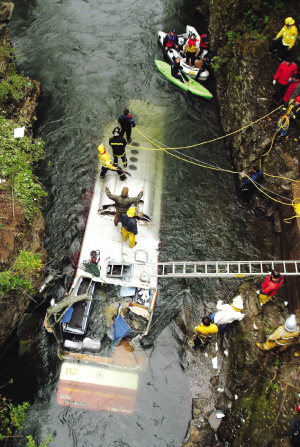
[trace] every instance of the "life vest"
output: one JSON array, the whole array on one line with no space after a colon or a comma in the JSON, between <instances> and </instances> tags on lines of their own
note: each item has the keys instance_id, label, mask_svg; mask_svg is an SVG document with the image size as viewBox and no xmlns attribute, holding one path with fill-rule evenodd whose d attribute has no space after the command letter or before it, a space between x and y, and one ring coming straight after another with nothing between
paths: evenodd
<instances>
[{"instance_id":1,"label":"life vest","mask_svg":"<svg viewBox=\"0 0 300 447\"><path fill-rule=\"evenodd\" d=\"M197 48L196 46L199 41L197 38L193 40L190 37L186 45L186 50L191 53L192 53L196 52Z\"/></svg>"},{"instance_id":2,"label":"life vest","mask_svg":"<svg viewBox=\"0 0 300 447\"><path fill-rule=\"evenodd\" d=\"M173 37L171 34L171 32L166 36L168 36L168 40L166 44L166 45L168 48L172 48L175 47L176 43L177 36L175 33Z\"/></svg>"},{"instance_id":3,"label":"life vest","mask_svg":"<svg viewBox=\"0 0 300 447\"><path fill-rule=\"evenodd\" d=\"M205 34L201 35L201 37L200 44L201 48L206 49L209 47L210 43L210 39L209 35Z\"/></svg>"}]
</instances>

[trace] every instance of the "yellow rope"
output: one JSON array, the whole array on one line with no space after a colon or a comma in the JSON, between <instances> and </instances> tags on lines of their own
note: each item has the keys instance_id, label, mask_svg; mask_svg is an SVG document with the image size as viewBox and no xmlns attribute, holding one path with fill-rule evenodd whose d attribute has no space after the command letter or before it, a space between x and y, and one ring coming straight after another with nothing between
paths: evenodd
<instances>
[{"instance_id":1,"label":"yellow rope","mask_svg":"<svg viewBox=\"0 0 300 447\"><path fill-rule=\"evenodd\" d=\"M169 148L166 149L161 147L152 140L144 135L140 130L136 129L144 138L159 149L176 158L192 164L198 166L208 169L236 174L239 174L239 172L215 167L208 166L185 159L184 158L169 152ZM247 177L257 189L265 195L270 199L276 202L284 205L293 206L293 204L291 203L286 203L278 200L268 195L268 194L258 187L258 185L254 182L252 180L246 173L244 177Z\"/></svg>"},{"instance_id":2,"label":"yellow rope","mask_svg":"<svg viewBox=\"0 0 300 447\"><path fill-rule=\"evenodd\" d=\"M286 223L291 223L291 220L294 218L299 218L300 216L300 198L295 198L292 203L292 207L293 206L296 213L296 215L289 218L284 219L282 220ZM298 203L294 204L294 203L297 199L298 201Z\"/></svg>"},{"instance_id":3,"label":"yellow rope","mask_svg":"<svg viewBox=\"0 0 300 447\"><path fill-rule=\"evenodd\" d=\"M284 130L288 129L289 125L289 120L288 116L284 116L280 118L278 122L278 128L275 133L272 140L271 146L267 152L265 154L261 155L261 157L265 157L271 150L272 149L274 140L276 135L280 130ZM285 120L284 122L283 124L283 120Z\"/></svg>"},{"instance_id":4,"label":"yellow rope","mask_svg":"<svg viewBox=\"0 0 300 447\"><path fill-rule=\"evenodd\" d=\"M220 140L227 137L239 132L251 126L264 119L278 110L283 106L281 106L259 119L235 131L220 137L210 140L192 145L181 147L168 148L168 150L174 150L192 148L198 146L199 146ZM158 147L154 148L138 147L139 149L150 150L165 150L156 145L151 141L151 143ZM136 148L136 146L128 145L127 146L129 147ZM140 133L142 135L140 131L135 127L134 129Z\"/></svg>"}]
</instances>

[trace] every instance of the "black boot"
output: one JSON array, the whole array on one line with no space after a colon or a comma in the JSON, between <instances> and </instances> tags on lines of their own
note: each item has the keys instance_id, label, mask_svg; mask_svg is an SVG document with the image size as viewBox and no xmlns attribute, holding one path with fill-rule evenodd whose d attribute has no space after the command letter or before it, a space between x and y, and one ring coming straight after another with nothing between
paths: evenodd
<instances>
[{"instance_id":1,"label":"black boot","mask_svg":"<svg viewBox=\"0 0 300 447\"><path fill-rule=\"evenodd\" d=\"M127 180L126 179L127 177L123 174L119 177L121 181Z\"/></svg>"}]
</instances>

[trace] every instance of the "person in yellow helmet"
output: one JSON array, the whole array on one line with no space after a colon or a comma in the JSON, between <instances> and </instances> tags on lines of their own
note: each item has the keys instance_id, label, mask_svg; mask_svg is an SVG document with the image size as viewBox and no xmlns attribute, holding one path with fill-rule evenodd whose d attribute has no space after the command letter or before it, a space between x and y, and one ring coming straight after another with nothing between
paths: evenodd
<instances>
[{"instance_id":1,"label":"person in yellow helmet","mask_svg":"<svg viewBox=\"0 0 300 447\"><path fill-rule=\"evenodd\" d=\"M120 220L122 224L122 231L123 241L126 241L129 237L129 247L132 248L138 243L135 240L135 236L138 232L137 227L137 222L135 218L134 217L136 214L136 208L134 207L130 207L127 212L128 213L123 213Z\"/></svg>"},{"instance_id":2,"label":"person in yellow helmet","mask_svg":"<svg viewBox=\"0 0 300 447\"><path fill-rule=\"evenodd\" d=\"M106 174L108 170L117 171L117 172L120 178L121 177L123 173L119 168L114 167L111 163L110 154L106 152L106 150L103 144L98 145L98 152L99 158L102 164L102 168L100 174L100 179L104 179Z\"/></svg>"},{"instance_id":3,"label":"person in yellow helmet","mask_svg":"<svg viewBox=\"0 0 300 447\"><path fill-rule=\"evenodd\" d=\"M276 347L280 347L281 351L285 349L291 344L296 341L296 337L298 337L299 333L299 329L297 325L296 317L293 313L291 316L287 318L284 325L279 327L272 335L270 335L264 343L255 343L259 350L265 351L270 350Z\"/></svg>"},{"instance_id":4,"label":"person in yellow helmet","mask_svg":"<svg viewBox=\"0 0 300 447\"><path fill-rule=\"evenodd\" d=\"M202 324L198 325L194 329L197 335L196 336L192 343L193 348L195 349L198 347L206 347L214 338L216 334L217 332L218 334L218 329L217 325L211 322L210 318L206 316L202 320Z\"/></svg>"},{"instance_id":5,"label":"person in yellow helmet","mask_svg":"<svg viewBox=\"0 0 300 447\"><path fill-rule=\"evenodd\" d=\"M289 53L293 47L296 41L297 33L297 28L295 25L295 20L291 17L285 18L285 25L273 40L274 40L274 44L272 50L279 52L279 60L281 61L285 60Z\"/></svg>"}]
</instances>

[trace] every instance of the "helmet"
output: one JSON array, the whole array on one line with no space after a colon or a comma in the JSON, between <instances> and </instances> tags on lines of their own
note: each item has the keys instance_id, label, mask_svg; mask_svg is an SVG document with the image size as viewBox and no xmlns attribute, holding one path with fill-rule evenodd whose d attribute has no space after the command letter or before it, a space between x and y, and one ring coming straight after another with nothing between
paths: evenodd
<instances>
[{"instance_id":1,"label":"helmet","mask_svg":"<svg viewBox=\"0 0 300 447\"><path fill-rule=\"evenodd\" d=\"M289 26L291 26L295 24L295 22L293 18L291 17L289 17L285 19L285 24Z\"/></svg>"},{"instance_id":2,"label":"helmet","mask_svg":"<svg viewBox=\"0 0 300 447\"><path fill-rule=\"evenodd\" d=\"M297 96L295 99L296 102L300 102L300 96Z\"/></svg>"},{"instance_id":3,"label":"helmet","mask_svg":"<svg viewBox=\"0 0 300 447\"><path fill-rule=\"evenodd\" d=\"M106 153L106 150L104 145L103 144L102 142L98 147L98 150L100 154L102 154Z\"/></svg>"},{"instance_id":4,"label":"helmet","mask_svg":"<svg viewBox=\"0 0 300 447\"><path fill-rule=\"evenodd\" d=\"M284 328L289 332L294 332L296 330L297 326L296 316L293 313L285 322Z\"/></svg>"},{"instance_id":5,"label":"helmet","mask_svg":"<svg viewBox=\"0 0 300 447\"><path fill-rule=\"evenodd\" d=\"M171 32L174 32L172 33L176 34L176 29L172 29Z\"/></svg>"},{"instance_id":6,"label":"helmet","mask_svg":"<svg viewBox=\"0 0 300 447\"><path fill-rule=\"evenodd\" d=\"M128 213L126 213L128 217L134 217L136 213L136 211L135 207L130 207L127 212Z\"/></svg>"},{"instance_id":7,"label":"helmet","mask_svg":"<svg viewBox=\"0 0 300 447\"><path fill-rule=\"evenodd\" d=\"M233 303L232 303L237 309L242 310L243 308L243 300L241 296L239 295L237 296L233 299Z\"/></svg>"},{"instance_id":8,"label":"helmet","mask_svg":"<svg viewBox=\"0 0 300 447\"><path fill-rule=\"evenodd\" d=\"M196 38L196 35L193 31L191 34L191 38L192 37Z\"/></svg>"},{"instance_id":9,"label":"helmet","mask_svg":"<svg viewBox=\"0 0 300 447\"><path fill-rule=\"evenodd\" d=\"M118 127L115 127L112 132L113 135L115 136L119 136L119 135L121 131L122 130Z\"/></svg>"},{"instance_id":10,"label":"helmet","mask_svg":"<svg viewBox=\"0 0 300 447\"><path fill-rule=\"evenodd\" d=\"M179 37L178 40L178 44L180 45L184 45L184 38L183 37Z\"/></svg>"}]
</instances>

